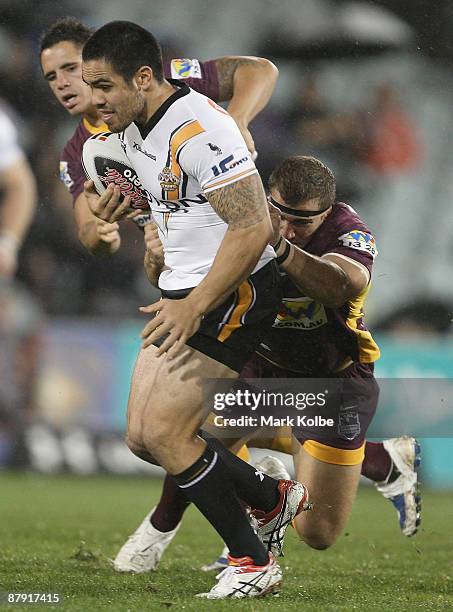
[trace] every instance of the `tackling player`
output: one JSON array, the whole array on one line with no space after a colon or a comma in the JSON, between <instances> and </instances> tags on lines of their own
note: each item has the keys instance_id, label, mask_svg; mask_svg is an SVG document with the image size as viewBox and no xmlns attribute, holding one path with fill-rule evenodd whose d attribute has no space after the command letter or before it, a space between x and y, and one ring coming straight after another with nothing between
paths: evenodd
<instances>
[{"instance_id":1,"label":"tackling player","mask_svg":"<svg viewBox=\"0 0 453 612\"><path fill-rule=\"evenodd\" d=\"M103 121L91 100L91 89L83 82L81 68L83 46L94 31L74 18L65 18L55 22L41 37L40 56L42 72L57 100L72 116L82 116L73 135L64 148L60 160L60 177L72 195L76 222L80 241L93 255L103 256L112 254L120 248L121 241L118 223L107 223L97 218L91 213L83 193L83 184L86 179L81 162L83 144L93 134L108 131L108 127ZM249 122L265 107L274 89L278 73L276 67L269 61L263 58L233 56L202 62L197 60L177 59L164 63L164 75L183 80L193 88L216 101L229 101L228 110L235 120L252 154L256 154L253 139L248 129ZM150 223L151 213L135 215L133 222L142 227Z\"/></svg>"},{"instance_id":2,"label":"tackling player","mask_svg":"<svg viewBox=\"0 0 453 612\"><path fill-rule=\"evenodd\" d=\"M241 373L243 378L315 378L345 380L345 391L354 393L345 402L332 404L327 415L336 417L338 428L334 435L322 435L307 429L294 430L295 437L294 456L296 476L303 474L315 505L313 512L295 518L296 529L307 544L314 548L323 549L332 545L345 526L353 504L360 474L375 482L379 491L391 501L398 513L401 531L408 536L415 535L420 522L420 500L417 483L419 448L417 441L409 437L396 438L380 442L365 442L366 431L376 409L378 390L373 374L373 363L379 356L379 350L363 321L363 306L369 287L372 264L377 252L373 236L355 211L345 204L335 202L335 180L328 167L312 157L297 156L285 160L274 170L269 180L271 212L274 230L274 241L284 279L284 296L279 313L272 328L264 332L263 343ZM171 496L166 480L162 497L154 512L164 518L168 535L175 534L188 503L182 496ZM277 459L269 458L263 462L264 471L280 472L279 478L286 477ZM147 256L155 258L156 269L161 263L161 248L156 235ZM136 550L147 540L143 523L133 536ZM145 552L136 556L134 571L146 571L148 560ZM224 443L234 449L238 430L228 432L223 428ZM149 560L155 566L164 549L148 547ZM251 440L249 446L272 447L272 441ZM226 562L224 553L208 570L221 568ZM215 430L219 438L223 431Z\"/></svg>"},{"instance_id":3,"label":"tackling player","mask_svg":"<svg viewBox=\"0 0 453 612\"><path fill-rule=\"evenodd\" d=\"M230 550L230 563L209 593L202 594L206 598L247 597L261 596L275 590L281 582L281 571L272 554L268 553L249 524L239 499L265 513L264 521L282 535L289 521L308 506L306 487L294 481L278 481L265 476L218 445L205 442L197 433L203 420L202 379L234 379L256 347L263 329L272 323L279 303L278 282L273 250L267 246L272 231L261 181L242 137L233 119L212 101L175 80L167 81L163 76L160 46L152 35L135 23L116 21L98 29L83 47L83 78L92 89L92 99L111 131L120 133L126 152L141 182L150 195L150 207L164 247L165 268L158 280L164 299L140 310L155 315L142 331L143 344L132 379L128 410L128 446L139 458L162 465L223 538ZM119 204L119 189L110 185L100 198L90 180L85 190L92 213L104 221L115 222L127 213L130 203L129 195ZM209 398L215 389L206 389Z\"/></svg>"},{"instance_id":4,"label":"tackling player","mask_svg":"<svg viewBox=\"0 0 453 612\"><path fill-rule=\"evenodd\" d=\"M378 489L392 501L399 514L401 529L405 535L413 535L417 530L420 518L420 501L417 494L418 443L412 438L399 438L378 443L365 442L366 431L377 407L378 387L373 375L374 363L381 353L365 325L363 307L369 288L373 261L377 253L374 237L355 211L348 205L335 202L335 179L327 167L313 157L296 156L283 161L273 172L269 180L271 212L274 230L273 238L280 268L284 274L284 296L280 312L272 328L266 331L263 342L244 375L248 377L289 378L335 378L344 380L342 401L335 405L337 429L334 437L292 430L298 441L294 461L297 475L303 474L310 489L317 511L295 519L298 534L311 546L320 549L329 547L343 530L350 513L361 473L379 484Z\"/></svg>"}]
</instances>

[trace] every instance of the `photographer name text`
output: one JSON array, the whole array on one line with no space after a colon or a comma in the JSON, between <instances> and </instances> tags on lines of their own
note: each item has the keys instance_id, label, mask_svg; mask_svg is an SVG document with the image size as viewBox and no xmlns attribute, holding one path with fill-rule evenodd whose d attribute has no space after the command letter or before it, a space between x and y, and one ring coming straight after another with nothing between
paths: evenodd
<instances>
[{"instance_id":1,"label":"photographer name text","mask_svg":"<svg viewBox=\"0 0 453 612\"><path fill-rule=\"evenodd\" d=\"M267 415L252 416L248 415L235 418L218 415L214 416L214 424L218 427L282 427L286 426L293 427L306 427L329 428L334 426L334 420L331 418L327 418L320 415L308 416L303 414L294 417L286 416L281 418Z\"/></svg>"}]
</instances>

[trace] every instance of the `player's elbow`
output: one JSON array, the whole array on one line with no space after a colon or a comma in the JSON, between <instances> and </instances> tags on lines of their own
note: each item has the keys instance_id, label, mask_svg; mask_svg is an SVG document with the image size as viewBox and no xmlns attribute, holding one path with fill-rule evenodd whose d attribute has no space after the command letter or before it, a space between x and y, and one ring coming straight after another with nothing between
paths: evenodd
<instances>
[{"instance_id":1,"label":"player's elbow","mask_svg":"<svg viewBox=\"0 0 453 612\"><path fill-rule=\"evenodd\" d=\"M271 61L265 58L258 57L257 59L260 66L269 81L276 83L279 75L279 71L276 65Z\"/></svg>"},{"instance_id":2,"label":"player's elbow","mask_svg":"<svg viewBox=\"0 0 453 612\"><path fill-rule=\"evenodd\" d=\"M337 269L335 277L329 285L327 285L328 289L327 294L322 302L323 305L329 308L336 309L343 307L348 301L350 298L355 296L355 292L351 290L351 286L348 278L344 271L339 268Z\"/></svg>"}]
</instances>

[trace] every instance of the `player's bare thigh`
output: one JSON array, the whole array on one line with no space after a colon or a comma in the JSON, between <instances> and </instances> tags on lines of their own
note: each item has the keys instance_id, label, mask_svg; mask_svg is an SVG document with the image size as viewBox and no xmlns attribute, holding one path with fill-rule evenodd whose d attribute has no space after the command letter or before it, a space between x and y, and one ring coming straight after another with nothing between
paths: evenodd
<instances>
[{"instance_id":1,"label":"player's bare thigh","mask_svg":"<svg viewBox=\"0 0 453 612\"><path fill-rule=\"evenodd\" d=\"M307 453L299 442L294 441L294 465L297 480L307 485L310 495L310 501L314 502L314 506L311 512L301 513L295 520L296 528L299 536L310 546L317 549L325 549L332 545L343 530L349 518L355 498L360 477L361 465L347 466L331 464L323 462Z\"/></svg>"},{"instance_id":2,"label":"player's bare thigh","mask_svg":"<svg viewBox=\"0 0 453 612\"><path fill-rule=\"evenodd\" d=\"M155 346L151 346L139 352L132 379L128 407L128 443L133 450L132 446L146 448L159 459L153 451L160 448L165 450L167 446L181 445L184 439L192 438L199 428L203 420L203 406L208 404L210 396L218 390L214 383L209 383L207 379L220 379L227 380L237 378L238 374L226 366L196 350L188 347L175 360L168 360L166 355L157 358Z\"/></svg>"}]
</instances>

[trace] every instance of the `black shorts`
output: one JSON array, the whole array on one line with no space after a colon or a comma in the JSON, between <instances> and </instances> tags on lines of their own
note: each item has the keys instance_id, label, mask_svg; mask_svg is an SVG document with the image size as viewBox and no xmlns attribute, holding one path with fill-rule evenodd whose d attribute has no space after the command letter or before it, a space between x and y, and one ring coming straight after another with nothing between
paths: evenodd
<instances>
[{"instance_id":1,"label":"black shorts","mask_svg":"<svg viewBox=\"0 0 453 612\"><path fill-rule=\"evenodd\" d=\"M282 296L279 271L276 262L272 260L240 285L236 291L232 294L219 306L203 317L199 330L185 344L205 354L235 371L240 372L262 340L263 332L274 324ZM190 293L191 289L176 291L162 291L162 297L169 299L182 299ZM155 345L162 343L164 339L160 339Z\"/></svg>"}]
</instances>

